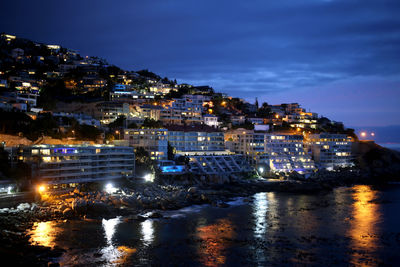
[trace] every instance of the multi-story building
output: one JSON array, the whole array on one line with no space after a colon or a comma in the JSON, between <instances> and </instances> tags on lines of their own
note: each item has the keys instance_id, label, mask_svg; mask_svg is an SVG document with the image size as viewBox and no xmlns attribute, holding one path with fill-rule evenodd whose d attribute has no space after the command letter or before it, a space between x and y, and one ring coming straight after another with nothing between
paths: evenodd
<instances>
[{"instance_id":1,"label":"multi-story building","mask_svg":"<svg viewBox=\"0 0 400 267\"><path fill-rule=\"evenodd\" d=\"M225 150L224 143L224 133L212 127L203 125L179 126L173 125L167 126L168 130L168 140L171 146L176 149L176 155L185 156L189 158L189 166L190 172L200 174L221 174L228 175L233 173L248 172L252 170L242 155L239 155Z\"/></svg>"},{"instance_id":2,"label":"multi-story building","mask_svg":"<svg viewBox=\"0 0 400 267\"><path fill-rule=\"evenodd\" d=\"M118 117L124 115L122 116L129 117L130 115L130 107L128 103L118 102L103 102L97 105L97 107L101 115L100 120L101 124L108 124L112 122L118 118Z\"/></svg>"},{"instance_id":3,"label":"multi-story building","mask_svg":"<svg viewBox=\"0 0 400 267\"><path fill-rule=\"evenodd\" d=\"M300 128L307 128L316 129L317 127L317 123L318 115L317 113L305 112L300 112L302 113L298 113L286 115L281 120L285 121L290 124L291 127Z\"/></svg>"},{"instance_id":4,"label":"multi-story building","mask_svg":"<svg viewBox=\"0 0 400 267\"><path fill-rule=\"evenodd\" d=\"M319 134L313 134L309 135L306 141L306 146L307 150L311 152L312 156L318 167L327 169L332 170L337 167L347 167L353 165L352 160L351 150L352 144L352 138L344 134L321 133Z\"/></svg>"},{"instance_id":5,"label":"multi-story building","mask_svg":"<svg viewBox=\"0 0 400 267\"><path fill-rule=\"evenodd\" d=\"M77 183L92 182L115 179L126 177L133 177L135 170L135 157L133 148L129 147L119 147L103 145L34 145L20 148L18 152L18 159L31 165L32 167L32 178L38 182L49 184L66 184L73 185Z\"/></svg>"},{"instance_id":6,"label":"multi-story building","mask_svg":"<svg viewBox=\"0 0 400 267\"><path fill-rule=\"evenodd\" d=\"M183 98L177 98L171 103L171 107L176 110L180 110L183 121L187 124L202 124L203 122L202 114L203 108L203 102L207 100L208 100L208 98L202 95L185 95L181 97Z\"/></svg>"},{"instance_id":7,"label":"multi-story building","mask_svg":"<svg viewBox=\"0 0 400 267\"><path fill-rule=\"evenodd\" d=\"M204 125L178 126L176 125L167 126L168 132L168 140L173 147L179 152L192 151L225 151L224 140L224 133L212 127Z\"/></svg>"},{"instance_id":8,"label":"multi-story building","mask_svg":"<svg viewBox=\"0 0 400 267\"><path fill-rule=\"evenodd\" d=\"M124 135L124 139L128 141L130 146L136 148L141 147L145 149L149 154L152 160L165 160L169 157L167 156L168 146L168 129L125 129Z\"/></svg>"},{"instance_id":9,"label":"multi-story building","mask_svg":"<svg viewBox=\"0 0 400 267\"><path fill-rule=\"evenodd\" d=\"M300 173L306 173L315 169L314 163L309 155L305 151L303 143L303 136L290 134L260 132L252 130L238 129L225 133L225 139L227 148L232 151L243 154L253 166L259 166L267 171L278 172L285 172L296 171Z\"/></svg>"},{"instance_id":10,"label":"multi-story building","mask_svg":"<svg viewBox=\"0 0 400 267\"><path fill-rule=\"evenodd\" d=\"M210 126L216 128L219 126L218 117L214 115L210 114L205 114L207 115L203 115L204 124L208 126Z\"/></svg>"}]
</instances>

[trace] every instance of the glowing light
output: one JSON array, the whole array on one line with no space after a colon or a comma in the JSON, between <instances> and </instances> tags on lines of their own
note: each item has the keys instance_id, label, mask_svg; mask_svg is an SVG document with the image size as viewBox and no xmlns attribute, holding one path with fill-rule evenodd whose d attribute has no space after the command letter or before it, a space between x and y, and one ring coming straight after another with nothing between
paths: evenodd
<instances>
[{"instance_id":1,"label":"glowing light","mask_svg":"<svg viewBox=\"0 0 400 267\"><path fill-rule=\"evenodd\" d=\"M8 186L7 190L7 194L11 194L12 187L10 186Z\"/></svg>"},{"instance_id":2,"label":"glowing light","mask_svg":"<svg viewBox=\"0 0 400 267\"><path fill-rule=\"evenodd\" d=\"M110 194L115 192L117 189L112 185L114 184L109 183L107 185L106 183L105 190L106 192Z\"/></svg>"},{"instance_id":3,"label":"glowing light","mask_svg":"<svg viewBox=\"0 0 400 267\"><path fill-rule=\"evenodd\" d=\"M374 134L372 131L371 136L375 136L375 132Z\"/></svg>"},{"instance_id":4,"label":"glowing light","mask_svg":"<svg viewBox=\"0 0 400 267\"><path fill-rule=\"evenodd\" d=\"M366 132L361 132L361 137L366 137L367 133L366 135Z\"/></svg>"},{"instance_id":5,"label":"glowing light","mask_svg":"<svg viewBox=\"0 0 400 267\"><path fill-rule=\"evenodd\" d=\"M264 168L263 167L259 167L260 174L261 173L265 172L264 171Z\"/></svg>"},{"instance_id":6,"label":"glowing light","mask_svg":"<svg viewBox=\"0 0 400 267\"><path fill-rule=\"evenodd\" d=\"M38 191L41 193L45 192L46 189L44 185L42 185L38 187Z\"/></svg>"},{"instance_id":7,"label":"glowing light","mask_svg":"<svg viewBox=\"0 0 400 267\"><path fill-rule=\"evenodd\" d=\"M275 118L278 119L279 117L278 113L277 115L276 113Z\"/></svg>"},{"instance_id":8,"label":"glowing light","mask_svg":"<svg viewBox=\"0 0 400 267\"><path fill-rule=\"evenodd\" d=\"M154 175L152 174L148 174L144 176L144 180L147 182L153 182L154 180Z\"/></svg>"}]
</instances>

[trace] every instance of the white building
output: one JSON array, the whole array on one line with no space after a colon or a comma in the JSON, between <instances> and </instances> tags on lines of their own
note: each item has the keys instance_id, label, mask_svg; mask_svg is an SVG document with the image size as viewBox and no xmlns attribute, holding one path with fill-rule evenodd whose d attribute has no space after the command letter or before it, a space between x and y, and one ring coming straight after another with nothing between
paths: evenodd
<instances>
[{"instance_id":1,"label":"white building","mask_svg":"<svg viewBox=\"0 0 400 267\"><path fill-rule=\"evenodd\" d=\"M145 149L149 154L152 160L165 160L169 157L167 156L168 146L168 129L125 129L124 135L124 139L128 141L130 146L136 148L141 147Z\"/></svg>"},{"instance_id":2,"label":"white building","mask_svg":"<svg viewBox=\"0 0 400 267\"><path fill-rule=\"evenodd\" d=\"M285 172L296 171L300 173L305 173L315 170L315 165L311 158L304 149L303 140L303 136L299 135L259 132L251 130L239 129L225 133L225 139L227 148L232 151L243 154L253 166L259 166L265 170L275 172Z\"/></svg>"},{"instance_id":3,"label":"white building","mask_svg":"<svg viewBox=\"0 0 400 267\"><path fill-rule=\"evenodd\" d=\"M92 182L116 179L126 177L133 177L135 170L135 157L133 148L127 147L120 147L101 145L36 145L20 148L18 160L31 164L32 168L32 178L38 182L49 184L68 184L72 186L77 183Z\"/></svg>"},{"instance_id":4,"label":"white building","mask_svg":"<svg viewBox=\"0 0 400 267\"><path fill-rule=\"evenodd\" d=\"M205 125L217 128L219 126L218 117L214 115L211 114L207 114L203 116L204 123Z\"/></svg>"},{"instance_id":5,"label":"white building","mask_svg":"<svg viewBox=\"0 0 400 267\"><path fill-rule=\"evenodd\" d=\"M351 150L352 144L352 138L344 134L320 133L322 134L312 134L308 136L306 144L307 149L311 152L314 160L320 168L324 168L328 170L332 170L337 167L347 167L353 165L352 160Z\"/></svg>"},{"instance_id":6,"label":"white building","mask_svg":"<svg viewBox=\"0 0 400 267\"><path fill-rule=\"evenodd\" d=\"M224 134L216 129L209 126L203 125L180 126L176 125L167 126L168 132L168 140L171 146L175 148L177 152L192 151L225 151L224 140Z\"/></svg>"}]
</instances>

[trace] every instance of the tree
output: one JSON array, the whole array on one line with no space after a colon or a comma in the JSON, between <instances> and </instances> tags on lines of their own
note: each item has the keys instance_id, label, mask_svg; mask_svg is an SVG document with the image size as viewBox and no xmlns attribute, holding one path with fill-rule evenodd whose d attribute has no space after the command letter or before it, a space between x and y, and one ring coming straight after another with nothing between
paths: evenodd
<instances>
[{"instance_id":1,"label":"tree","mask_svg":"<svg viewBox=\"0 0 400 267\"><path fill-rule=\"evenodd\" d=\"M157 121L153 119L147 118L143 121L142 128L162 128L163 126L162 122L161 121Z\"/></svg>"},{"instance_id":2,"label":"tree","mask_svg":"<svg viewBox=\"0 0 400 267\"><path fill-rule=\"evenodd\" d=\"M170 142L167 143L168 148L167 146L167 152L168 160L174 160L175 157L176 149L170 145Z\"/></svg>"}]
</instances>

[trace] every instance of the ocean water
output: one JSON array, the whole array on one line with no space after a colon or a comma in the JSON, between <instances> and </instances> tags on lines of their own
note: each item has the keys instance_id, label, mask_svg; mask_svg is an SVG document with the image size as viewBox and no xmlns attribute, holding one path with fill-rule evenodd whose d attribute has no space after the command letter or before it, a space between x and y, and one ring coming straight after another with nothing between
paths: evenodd
<instances>
[{"instance_id":1,"label":"ocean water","mask_svg":"<svg viewBox=\"0 0 400 267\"><path fill-rule=\"evenodd\" d=\"M400 143L382 143L378 144L380 145L387 148L398 151L400 152Z\"/></svg>"},{"instance_id":2,"label":"ocean water","mask_svg":"<svg viewBox=\"0 0 400 267\"><path fill-rule=\"evenodd\" d=\"M32 243L47 246L59 246L67 250L59 260L61 265L90 266L279 266L308 265L312 266L379 266L383 265L400 266L400 185L392 185L380 188L364 185L338 188L328 193L307 195L269 192L256 194L247 198L232 199L228 208L219 208L206 205L188 207L180 210L162 212L166 218L158 219L148 219L142 222L126 221L121 217L95 222L72 221L68 222L41 222L36 224L30 232Z\"/></svg>"}]
</instances>

